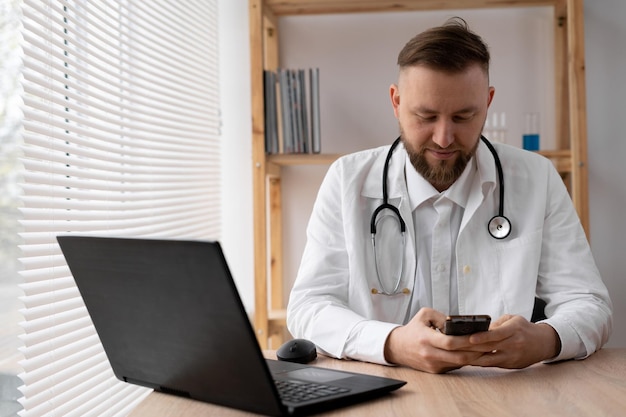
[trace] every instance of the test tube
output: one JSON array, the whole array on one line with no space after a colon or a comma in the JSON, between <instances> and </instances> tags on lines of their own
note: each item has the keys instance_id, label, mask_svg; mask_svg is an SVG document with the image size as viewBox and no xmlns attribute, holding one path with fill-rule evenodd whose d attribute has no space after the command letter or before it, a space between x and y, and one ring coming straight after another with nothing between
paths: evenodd
<instances>
[{"instance_id":1,"label":"test tube","mask_svg":"<svg viewBox=\"0 0 626 417\"><path fill-rule=\"evenodd\" d=\"M531 151L538 151L540 147L539 120L539 113L535 112L529 112L524 114L525 124L525 129L523 135L523 149Z\"/></svg>"}]
</instances>

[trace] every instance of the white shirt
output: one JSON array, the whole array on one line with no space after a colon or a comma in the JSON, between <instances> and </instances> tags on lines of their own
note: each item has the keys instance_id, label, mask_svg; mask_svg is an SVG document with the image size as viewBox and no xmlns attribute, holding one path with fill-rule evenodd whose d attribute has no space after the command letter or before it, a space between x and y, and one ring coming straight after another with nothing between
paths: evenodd
<instances>
[{"instance_id":1,"label":"white shirt","mask_svg":"<svg viewBox=\"0 0 626 417\"><path fill-rule=\"evenodd\" d=\"M411 307L411 318L421 307L431 307L445 314L458 314L458 290L456 270L456 254L455 247L465 206L469 197L470 186L477 169L473 158L468 164L460 177L450 188L440 193L414 169L407 154L405 165L405 173L407 188L416 236L420 236L416 244L417 269Z\"/></svg>"},{"instance_id":2,"label":"white shirt","mask_svg":"<svg viewBox=\"0 0 626 417\"><path fill-rule=\"evenodd\" d=\"M463 314L488 314L496 318L504 314L515 314L530 319L536 295L546 301L547 323L557 331L561 340L562 350L555 360L586 357L598 349L608 340L612 325L612 307L608 292L599 275L584 232L563 182L550 161L536 154L502 144L495 144L504 171L505 193L504 215L512 222L512 233L504 240L493 239L488 233L487 223L499 211L498 184L493 156L482 142L476 152L474 176L468 177L467 195L458 231L455 246L458 313ZM390 296L371 293L380 286L372 253L370 222L372 213L382 202L382 172L388 146L352 154L339 159L330 168L320 188L307 229L307 241L297 278L291 291L287 314L288 328L293 336L311 340L323 351L331 356L384 363L384 345L389 332L410 319L418 306L411 299L425 278L416 283L421 237L414 224L405 175L406 153L401 144L392 155L388 176L389 203L397 207L406 224L406 244L399 249L391 249L387 257L403 261L399 288L407 288L408 292ZM385 241L388 228L380 230L380 241Z\"/></svg>"}]
</instances>

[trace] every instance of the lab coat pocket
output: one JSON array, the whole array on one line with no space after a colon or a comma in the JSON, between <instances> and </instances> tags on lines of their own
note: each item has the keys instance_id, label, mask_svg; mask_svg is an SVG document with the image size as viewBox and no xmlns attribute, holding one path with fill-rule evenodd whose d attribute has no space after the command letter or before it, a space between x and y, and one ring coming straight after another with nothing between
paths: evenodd
<instances>
[{"instance_id":1,"label":"lab coat pocket","mask_svg":"<svg viewBox=\"0 0 626 417\"><path fill-rule=\"evenodd\" d=\"M405 292L401 292L391 295L377 294L371 293L371 304L372 308L370 317L383 322L403 324L406 318L408 306L410 299L410 294Z\"/></svg>"},{"instance_id":2,"label":"lab coat pocket","mask_svg":"<svg viewBox=\"0 0 626 417\"><path fill-rule=\"evenodd\" d=\"M534 302L541 254L542 236L541 229L497 245L496 250L498 262L498 275L500 282L501 295L503 302L504 314L514 314L523 316L530 319Z\"/></svg>"},{"instance_id":3,"label":"lab coat pocket","mask_svg":"<svg viewBox=\"0 0 626 417\"><path fill-rule=\"evenodd\" d=\"M402 323L405 318L411 293L406 288L406 282L407 272L403 273L400 280L400 269L397 264L391 269L392 273L386 272L387 270L382 268L386 262L391 262L387 259L379 259L379 268L381 276L377 274L373 255L365 259L365 267L361 272L358 280L353 280L350 291L351 305L357 313L367 318L393 323ZM397 259L395 263L401 263L402 259Z\"/></svg>"}]
</instances>

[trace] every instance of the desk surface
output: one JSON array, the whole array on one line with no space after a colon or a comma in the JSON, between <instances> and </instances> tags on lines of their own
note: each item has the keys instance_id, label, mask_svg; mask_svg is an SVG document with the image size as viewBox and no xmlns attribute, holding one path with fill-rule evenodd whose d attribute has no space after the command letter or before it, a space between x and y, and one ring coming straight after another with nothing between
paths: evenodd
<instances>
[{"instance_id":1,"label":"desk surface","mask_svg":"<svg viewBox=\"0 0 626 417\"><path fill-rule=\"evenodd\" d=\"M548 365L539 364L520 370L505 370L494 368L466 367L443 375L433 375L405 368L391 367L353 361L343 361L320 356L312 365L372 374L405 380L407 385L384 397L324 414L330 416L444 416L448 417L489 416L591 416L626 416L626 349L603 349L583 361L570 361ZM157 417L252 416L252 414L183 398L153 392L131 413L130 417ZM272 352L266 352L266 358L276 357Z\"/></svg>"}]
</instances>

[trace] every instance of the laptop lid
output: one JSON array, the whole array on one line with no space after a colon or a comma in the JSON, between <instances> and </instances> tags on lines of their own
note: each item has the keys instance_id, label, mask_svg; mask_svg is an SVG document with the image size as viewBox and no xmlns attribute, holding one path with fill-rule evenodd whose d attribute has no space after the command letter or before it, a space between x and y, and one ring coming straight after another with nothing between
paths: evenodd
<instances>
[{"instance_id":1,"label":"laptop lid","mask_svg":"<svg viewBox=\"0 0 626 417\"><path fill-rule=\"evenodd\" d=\"M295 405L287 407L281 402L267 362L264 358L218 242L73 236L58 236L58 241L117 378L123 381L152 388L159 391L268 415L284 415L325 409L311 404L301 410ZM362 375L377 384L364 389L373 393L387 392L402 386L404 382ZM363 400L363 389L356 389L354 398L331 401L328 409ZM286 367L296 364L281 364L280 371L284 374Z\"/></svg>"}]
</instances>

